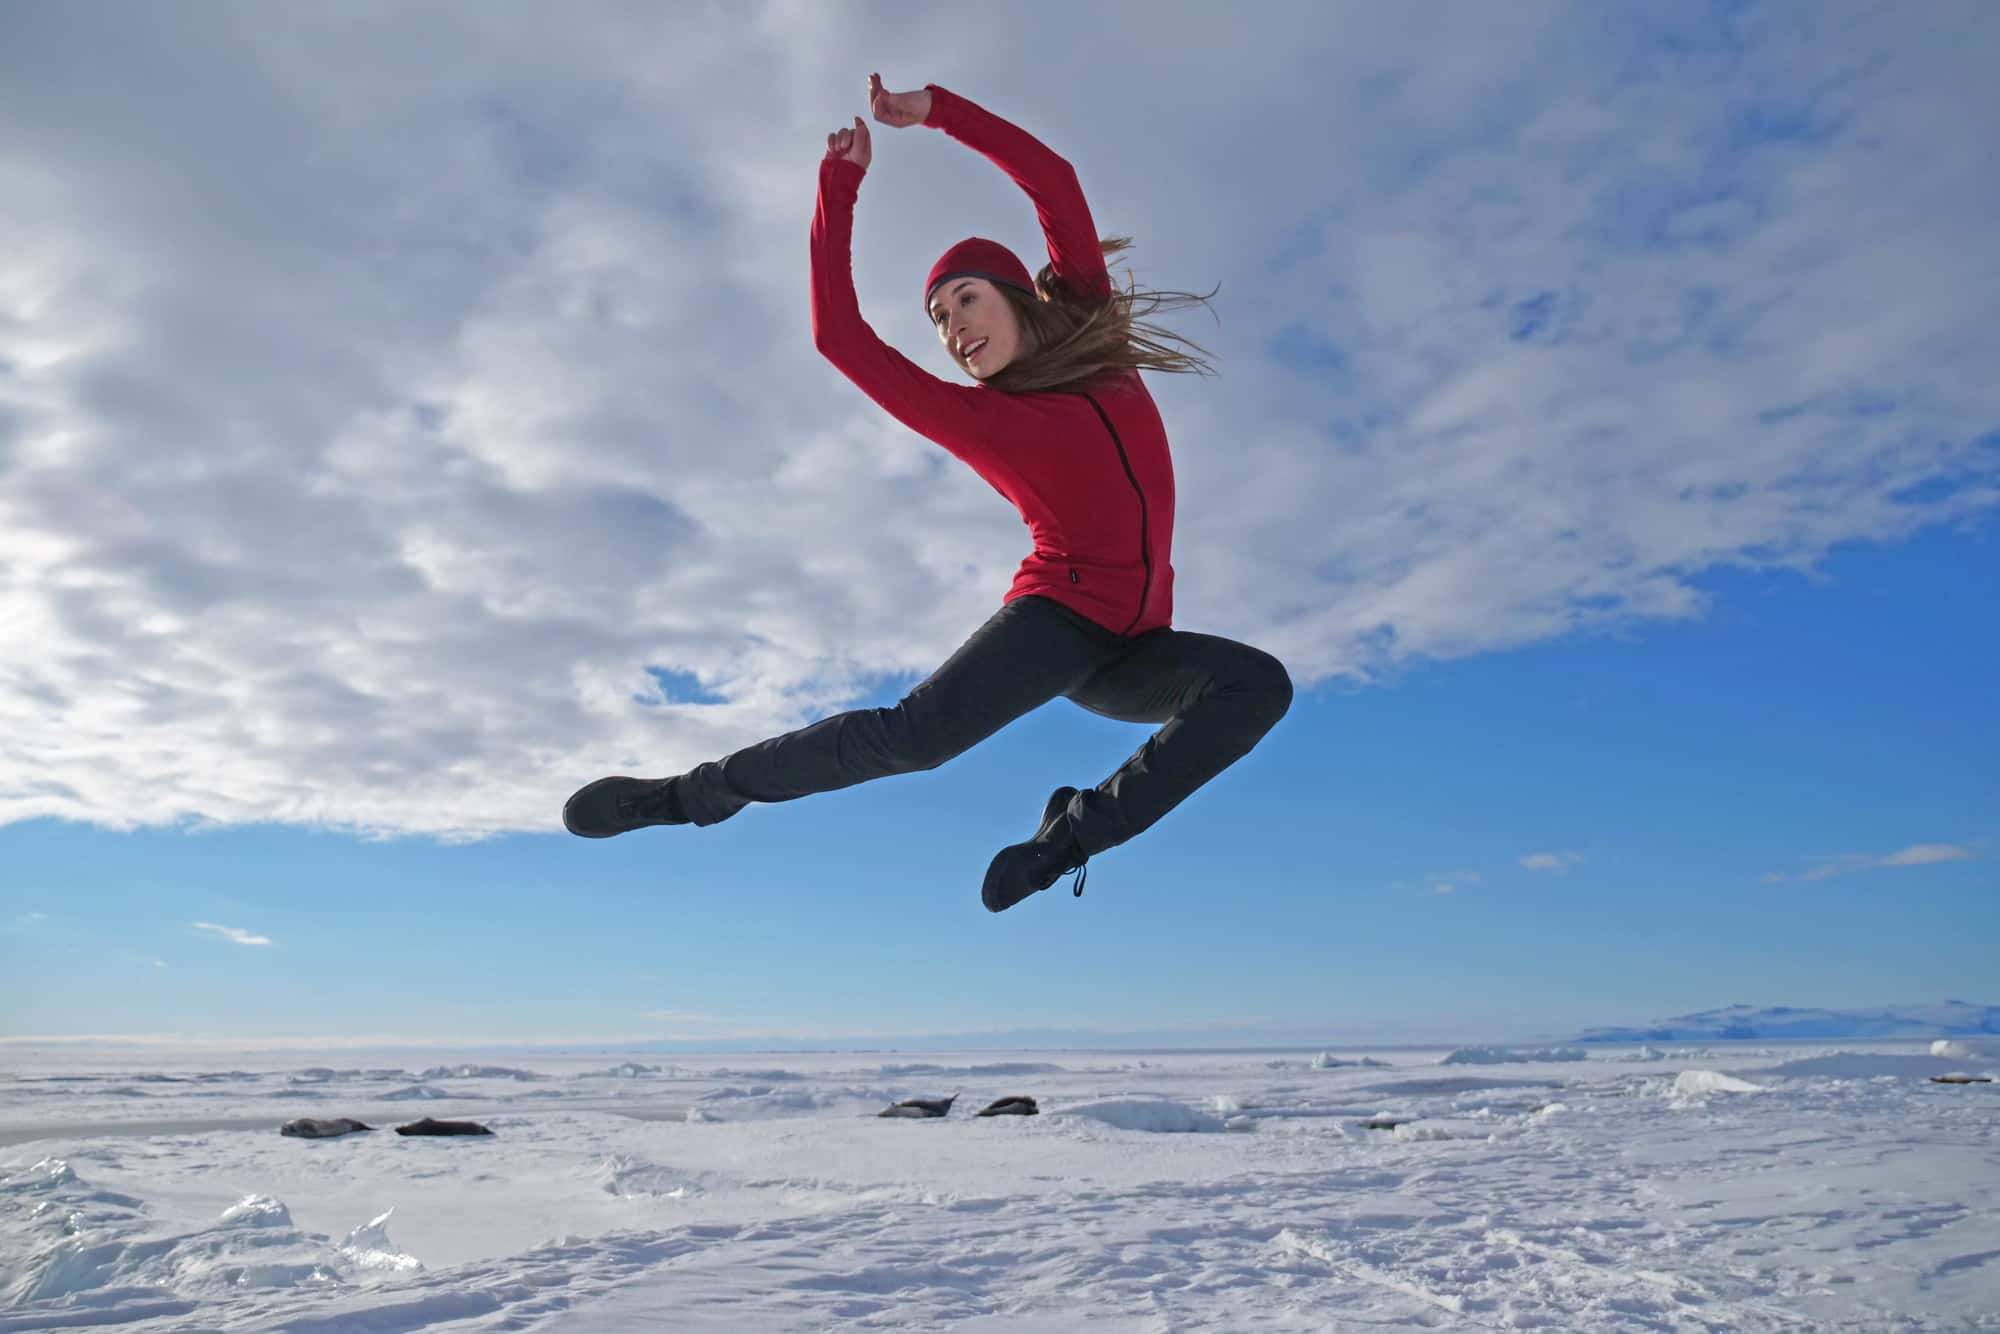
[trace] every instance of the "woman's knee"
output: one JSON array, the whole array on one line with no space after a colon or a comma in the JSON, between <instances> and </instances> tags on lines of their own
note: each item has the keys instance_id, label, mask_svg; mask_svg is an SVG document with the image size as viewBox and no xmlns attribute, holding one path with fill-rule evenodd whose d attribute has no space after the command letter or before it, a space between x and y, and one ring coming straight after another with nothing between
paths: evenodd
<instances>
[{"instance_id":1,"label":"woman's knee","mask_svg":"<svg viewBox=\"0 0 2000 1334\"><path fill-rule=\"evenodd\" d=\"M1254 648L1249 650L1249 659L1244 672L1250 700L1267 729L1283 718L1288 711L1293 699L1294 689L1289 673L1280 660L1266 652Z\"/></svg>"},{"instance_id":2,"label":"woman's knee","mask_svg":"<svg viewBox=\"0 0 2000 1334\"><path fill-rule=\"evenodd\" d=\"M884 734L888 741L889 763L897 773L933 770L970 747L972 740L962 737L952 720L925 702L906 698L896 706L879 711L884 715Z\"/></svg>"}]
</instances>

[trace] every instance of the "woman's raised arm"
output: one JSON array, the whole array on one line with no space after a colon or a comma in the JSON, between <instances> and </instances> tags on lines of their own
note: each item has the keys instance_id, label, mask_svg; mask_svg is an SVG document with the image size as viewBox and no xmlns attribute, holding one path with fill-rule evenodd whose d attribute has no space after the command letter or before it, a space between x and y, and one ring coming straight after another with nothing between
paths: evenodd
<instances>
[{"instance_id":1,"label":"woman's raised arm","mask_svg":"<svg viewBox=\"0 0 2000 1334\"><path fill-rule=\"evenodd\" d=\"M853 128L831 132L820 167L818 196L811 232L811 323L816 348L865 393L904 425L936 442L986 476L999 467L985 418L1002 409L1000 399L988 403L979 389L951 384L930 375L879 338L862 316L853 284L851 247L854 210L871 155L867 129L858 117Z\"/></svg>"},{"instance_id":2,"label":"woman's raised arm","mask_svg":"<svg viewBox=\"0 0 2000 1334\"><path fill-rule=\"evenodd\" d=\"M893 94L882 89L879 75L873 75L869 85L871 112L878 122L900 128L921 123L936 128L988 157L1017 183L1034 203L1056 274L1078 295L1101 299L1110 297L1111 285L1095 225L1072 164L1022 129L934 83L917 92Z\"/></svg>"}]
</instances>

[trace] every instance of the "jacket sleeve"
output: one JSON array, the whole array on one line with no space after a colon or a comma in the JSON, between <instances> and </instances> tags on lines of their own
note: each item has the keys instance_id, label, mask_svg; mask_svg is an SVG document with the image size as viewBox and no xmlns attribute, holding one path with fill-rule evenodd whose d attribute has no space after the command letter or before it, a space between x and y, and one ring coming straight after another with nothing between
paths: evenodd
<instances>
[{"instance_id":1,"label":"jacket sleeve","mask_svg":"<svg viewBox=\"0 0 2000 1334\"><path fill-rule=\"evenodd\" d=\"M865 169L846 159L832 158L821 162L817 206L811 232L811 316L815 347L866 394L899 421L974 466L983 475L995 464L977 388L953 385L930 374L880 339L861 316L852 278L851 242L854 206Z\"/></svg>"},{"instance_id":2,"label":"jacket sleeve","mask_svg":"<svg viewBox=\"0 0 2000 1334\"><path fill-rule=\"evenodd\" d=\"M1111 285L1096 228L1073 166L1033 136L974 103L931 83L932 105L924 123L987 156L1019 185L1033 201L1056 273L1078 294L1103 300L1111 295Z\"/></svg>"}]
</instances>

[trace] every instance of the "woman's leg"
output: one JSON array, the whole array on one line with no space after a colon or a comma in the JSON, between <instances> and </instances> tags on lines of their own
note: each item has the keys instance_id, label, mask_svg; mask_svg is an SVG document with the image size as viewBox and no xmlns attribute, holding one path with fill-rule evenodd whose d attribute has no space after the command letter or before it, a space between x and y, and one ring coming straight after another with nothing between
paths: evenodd
<instances>
[{"instance_id":1,"label":"woman's leg","mask_svg":"<svg viewBox=\"0 0 2000 1334\"><path fill-rule=\"evenodd\" d=\"M1251 749L1288 711L1294 688L1280 661L1259 649L1219 637L1164 628L1139 638L1128 651L1067 694L1085 709L1122 721L1165 723L1121 767L1095 789L1077 794L1069 806L1069 832L1086 855L1123 843L1149 827L1190 794Z\"/></svg>"},{"instance_id":2,"label":"woman's leg","mask_svg":"<svg viewBox=\"0 0 2000 1334\"><path fill-rule=\"evenodd\" d=\"M1118 637L1049 599L1029 595L1004 604L941 667L894 706L841 713L694 768L674 781L674 795L692 824L720 823L751 802L780 802L888 776L936 767L1033 709L1078 687L1120 650Z\"/></svg>"}]
</instances>

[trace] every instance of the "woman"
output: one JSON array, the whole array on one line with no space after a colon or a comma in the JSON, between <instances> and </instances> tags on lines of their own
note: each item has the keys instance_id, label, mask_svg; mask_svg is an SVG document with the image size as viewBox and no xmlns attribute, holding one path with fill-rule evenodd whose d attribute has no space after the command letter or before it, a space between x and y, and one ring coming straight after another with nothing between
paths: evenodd
<instances>
[{"instance_id":1,"label":"woman","mask_svg":"<svg viewBox=\"0 0 2000 1334\"><path fill-rule=\"evenodd\" d=\"M1001 607L949 660L893 707L845 712L666 779L603 778L580 789L564 808L565 827L584 837L605 837L651 824L717 824L752 802L779 802L895 774L933 768L1058 695L1111 719L1164 725L1094 789L1057 788L1033 837L999 851L988 868L981 896L989 911L1002 911L1074 870L1080 895L1087 858L1135 837L1251 748L1288 710L1293 688L1283 665L1257 648L1171 628L1174 477L1165 430L1138 370L1206 370L1205 363L1168 345L1181 339L1135 320L1134 312L1197 296L1114 290L1104 260L1130 242L1100 239L1071 165L1023 131L935 84L912 93L888 94L877 75L868 82L872 115L887 126L932 125L987 156L1031 196L1047 240L1050 262L1037 277L997 242L972 237L948 249L925 278L926 309L950 357L975 383L968 388L934 378L877 338L860 313L851 278L852 210L873 151L865 122L828 135L811 238L813 326L817 348L892 416L967 463L1018 509L1034 540Z\"/></svg>"}]
</instances>

